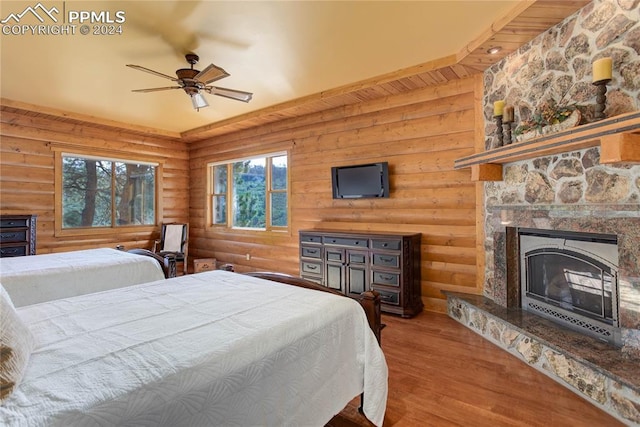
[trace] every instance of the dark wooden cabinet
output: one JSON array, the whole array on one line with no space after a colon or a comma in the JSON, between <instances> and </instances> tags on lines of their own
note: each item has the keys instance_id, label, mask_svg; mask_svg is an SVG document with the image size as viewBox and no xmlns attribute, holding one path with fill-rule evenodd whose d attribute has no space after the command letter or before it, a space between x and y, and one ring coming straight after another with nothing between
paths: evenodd
<instances>
[{"instance_id":1,"label":"dark wooden cabinet","mask_svg":"<svg viewBox=\"0 0 640 427\"><path fill-rule=\"evenodd\" d=\"M36 255L36 215L0 215L0 257L11 257L32 255Z\"/></svg>"},{"instance_id":2,"label":"dark wooden cabinet","mask_svg":"<svg viewBox=\"0 0 640 427\"><path fill-rule=\"evenodd\" d=\"M410 317L422 311L420 267L420 234L408 233L367 233L324 230L301 230L299 234L300 248L300 276L350 296L356 296L365 291L371 289L378 291L382 298L382 311Z\"/></svg>"}]
</instances>

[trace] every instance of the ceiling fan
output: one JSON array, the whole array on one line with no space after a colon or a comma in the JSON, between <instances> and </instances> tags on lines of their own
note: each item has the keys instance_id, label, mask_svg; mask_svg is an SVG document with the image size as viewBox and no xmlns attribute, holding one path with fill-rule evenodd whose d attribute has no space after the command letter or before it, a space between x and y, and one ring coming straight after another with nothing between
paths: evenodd
<instances>
[{"instance_id":1,"label":"ceiling fan","mask_svg":"<svg viewBox=\"0 0 640 427\"><path fill-rule=\"evenodd\" d=\"M225 70L213 64L211 64L201 71L194 69L194 65L199 61L199 56L193 53L189 53L185 55L186 61L192 66L189 68L184 68L176 70L176 78L138 65L127 64L127 66L135 69L153 74L170 80L178 84L178 86L161 87L155 88L133 90L133 92L151 92L174 89L183 89L191 98L193 106L196 110L206 107L209 105L201 92L203 92L245 102L249 102L252 98L252 93L248 92L214 86L210 84L220 79L230 76Z\"/></svg>"}]
</instances>

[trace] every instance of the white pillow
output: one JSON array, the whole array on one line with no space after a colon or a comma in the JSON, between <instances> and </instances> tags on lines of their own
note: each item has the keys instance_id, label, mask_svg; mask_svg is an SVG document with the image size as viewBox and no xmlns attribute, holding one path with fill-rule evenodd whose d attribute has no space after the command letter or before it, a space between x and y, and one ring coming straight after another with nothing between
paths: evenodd
<instances>
[{"instance_id":1,"label":"white pillow","mask_svg":"<svg viewBox=\"0 0 640 427\"><path fill-rule=\"evenodd\" d=\"M20 318L6 290L0 284L0 401L6 399L15 389L20 382L26 369L29 359L31 353L35 347L35 340L31 332Z\"/></svg>"}]
</instances>

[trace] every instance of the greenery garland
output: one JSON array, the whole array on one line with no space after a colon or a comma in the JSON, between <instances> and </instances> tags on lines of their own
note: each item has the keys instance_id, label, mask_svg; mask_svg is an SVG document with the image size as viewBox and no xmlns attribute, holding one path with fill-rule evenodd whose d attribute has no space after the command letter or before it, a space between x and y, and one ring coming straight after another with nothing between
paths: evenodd
<instances>
[{"instance_id":1,"label":"greenery garland","mask_svg":"<svg viewBox=\"0 0 640 427\"><path fill-rule=\"evenodd\" d=\"M557 101L551 98L551 100L544 102L538 110L529 119L522 122L514 131L514 135L521 135L525 133L533 131L542 132L542 128L563 122L578 108L576 104L570 105L558 105Z\"/></svg>"}]
</instances>

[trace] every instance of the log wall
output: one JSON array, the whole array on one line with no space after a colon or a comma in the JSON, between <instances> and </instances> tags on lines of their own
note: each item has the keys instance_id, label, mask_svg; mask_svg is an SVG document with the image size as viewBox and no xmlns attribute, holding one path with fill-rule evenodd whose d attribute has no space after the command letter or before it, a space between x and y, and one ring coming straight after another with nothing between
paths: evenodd
<instances>
[{"instance_id":1,"label":"log wall","mask_svg":"<svg viewBox=\"0 0 640 427\"><path fill-rule=\"evenodd\" d=\"M159 237L159 226L134 229L120 228L109 234L55 236L55 149L71 153L77 152L131 159L158 159L162 165L160 207L158 218L159 222L188 221L189 187L188 170L189 166L187 146L179 138L132 126L126 128L109 126L85 119L71 118L67 115L41 114L34 111L2 105L0 119L0 214L38 214L37 227L36 250L38 254L121 245L127 249L136 248L151 248L153 240Z\"/></svg>"},{"instance_id":2,"label":"log wall","mask_svg":"<svg viewBox=\"0 0 640 427\"><path fill-rule=\"evenodd\" d=\"M445 302L441 290L481 293L476 276L476 244L482 244L476 233L476 185L470 180L470 170L455 171L452 166L455 159L475 152L478 125L473 98L481 99L479 78L468 78L425 88L312 113L190 143L190 253L196 257L214 257L220 262L234 263L237 271L271 270L298 275L298 230L312 228L366 231L401 231L422 233L422 294L426 309L445 311ZM290 195L291 215L289 233L232 232L208 227L206 215L207 163L273 152L289 150ZM389 161L390 177L390 199L332 200L330 170L332 166L376 162Z\"/></svg>"}]
</instances>

